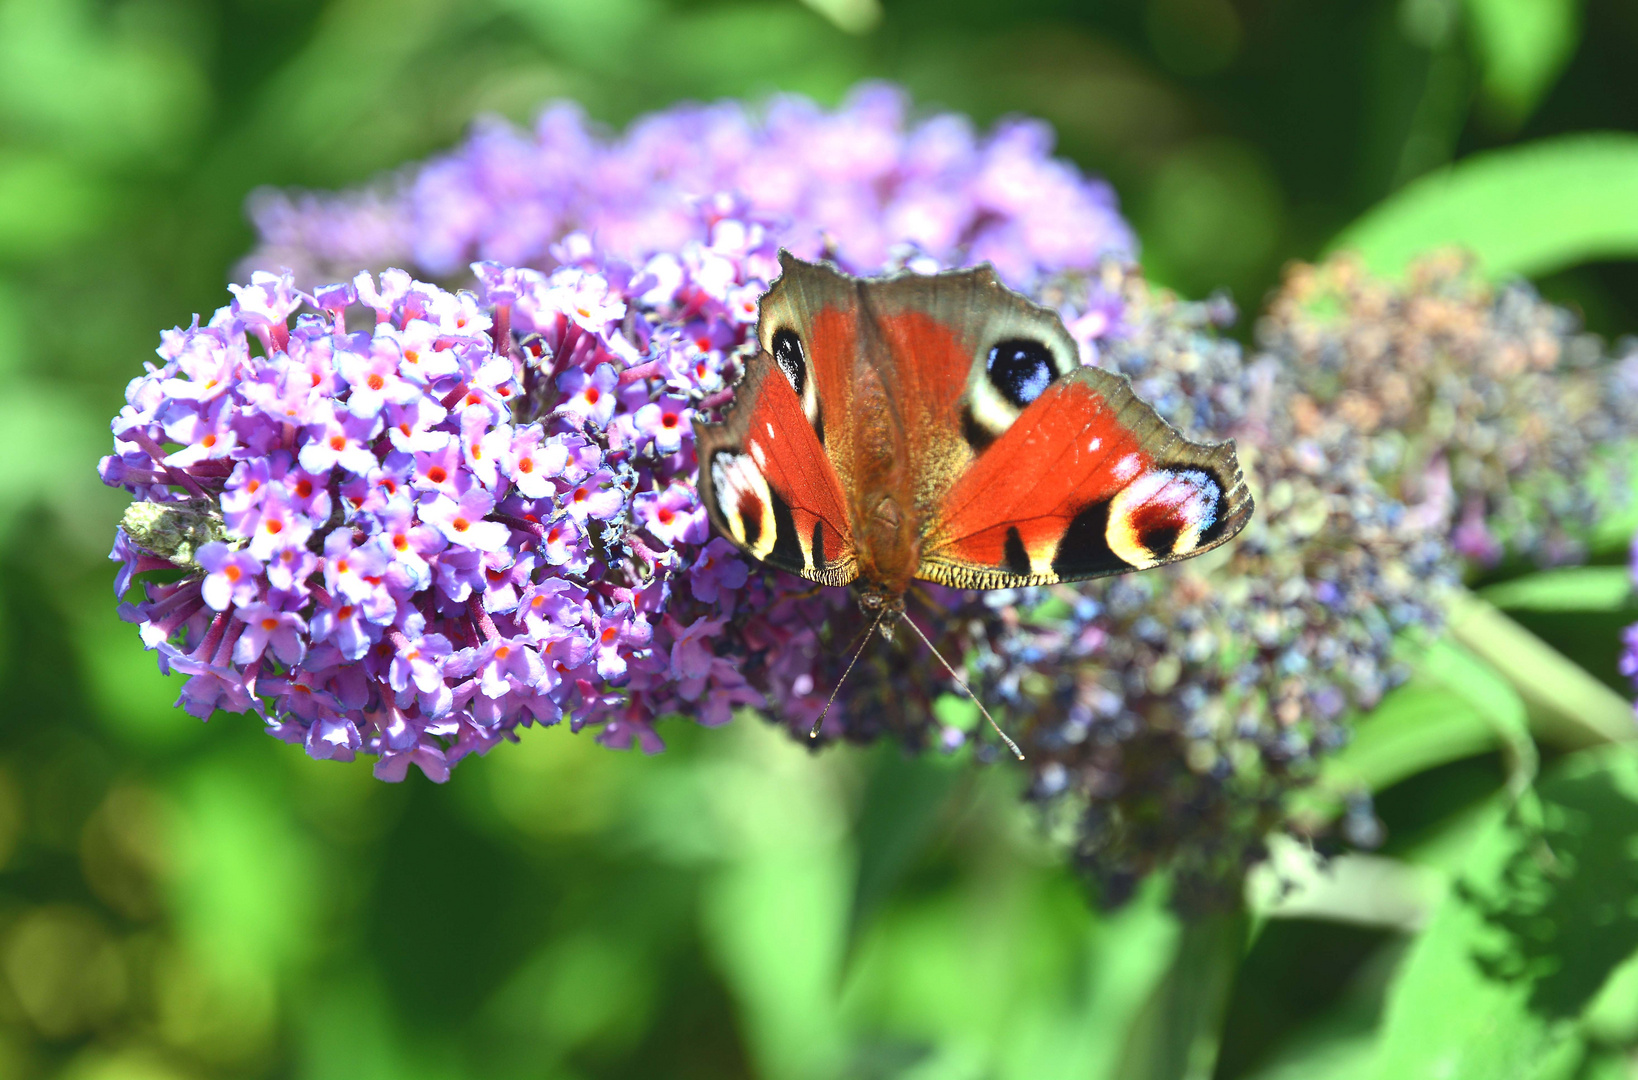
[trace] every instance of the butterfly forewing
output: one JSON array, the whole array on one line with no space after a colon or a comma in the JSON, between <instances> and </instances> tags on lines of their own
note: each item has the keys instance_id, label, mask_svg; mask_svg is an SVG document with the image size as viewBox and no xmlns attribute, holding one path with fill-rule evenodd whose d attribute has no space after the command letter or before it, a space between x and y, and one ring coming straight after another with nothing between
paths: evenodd
<instances>
[{"instance_id":1,"label":"butterfly forewing","mask_svg":"<svg viewBox=\"0 0 1638 1080\"><path fill-rule=\"evenodd\" d=\"M763 352L774 358L801 401L805 417L831 462L844 492L850 488L854 472L852 417L857 413L858 368L861 364L858 281L825 266L803 263L782 252L782 273L759 302L758 340Z\"/></svg>"},{"instance_id":2,"label":"butterfly forewing","mask_svg":"<svg viewBox=\"0 0 1638 1080\"><path fill-rule=\"evenodd\" d=\"M854 550L842 486L806 416L796 390L770 353L752 358L723 424L696 424L697 447L701 466L699 489L715 529L753 557L824 584L843 585L855 578Z\"/></svg>"},{"instance_id":3,"label":"butterfly forewing","mask_svg":"<svg viewBox=\"0 0 1638 1080\"><path fill-rule=\"evenodd\" d=\"M1002 286L989 266L930 275L904 275L859 284L878 362L897 394L919 504L931 533L946 494L968 467L1016 420L1025 405L1052 381L1079 367L1078 350L1055 314ZM1027 362L1023 367L1007 364L1021 353ZM1003 362L998 368L990 358L999 349Z\"/></svg>"},{"instance_id":4,"label":"butterfly forewing","mask_svg":"<svg viewBox=\"0 0 1638 1080\"><path fill-rule=\"evenodd\" d=\"M1231 443L1201 444L1186 440L1132 393L1126 378L1085 366L1047 386L977 458L948 491L924 549L920 577L959 587L993 588L1084 579L1143 569L1199 554L1232 538L1251 516L1252 504Z\"/></svg>"}]
</instances>

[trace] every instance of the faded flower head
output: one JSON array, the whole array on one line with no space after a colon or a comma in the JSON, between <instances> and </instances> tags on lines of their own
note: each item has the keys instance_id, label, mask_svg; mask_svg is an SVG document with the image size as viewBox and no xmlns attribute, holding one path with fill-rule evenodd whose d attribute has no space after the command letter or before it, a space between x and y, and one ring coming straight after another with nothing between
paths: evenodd
<instances>
[{"instance_id":1,"label":"faded flower head","mask_svg":"<svg viewBox=\"0 0 1638 1080\"><path fill-rule=\"evenodd\" d=\"M870 274L914 251L943 266L992 262L1005 280L1025 289L1058 269L1092 267L1104 256L1130 256L1136 246L1108 185L1051 156L1052 131L1038 120L1009 119L981 137L965 117L946 113L912 121L907 96L893 85L862 84L833 112L795 95L775 96L760 110L735 101L673 107L638 119L617 136L602 132L571 102L546 107L529 132L496 120L481 121L461 146L377 188L337 195L260 192L251 203L262 246L248 264L255 269L294 267L301 283L349 275L361 267L405 266L434 279L462 273L475 258L544 269L576 259L590 250L636 262L707 239L712 217L699 209L727 194L738 200L736 214L774 228L780 245L807 259L828 256L852 272ZM558 246L576 232L583 240Z\"/></svg>"},{"instance_id":2,"label":"faded flower head","mask_svg":"<svg viewBox=\"0 0 1638 1080\"><path fill-rule=\"evenodd\" d=\"M1258 327L1260 346L1291 371L1302 392L1292 401L1298 432L1330 441L1356 437L1374 475L1411 507L1412 514L1446 531L1463 556L1481 565L1495 564L1509 551L1548 564L1579 560L1599 509L1599 482L1622 464L1612 452L1638 435L1638 355L1611 361L1598 338L1581 332L1574 315L1541 299L1527 282L1491 286L1459 255L1432 256L1414 264L1404 285L1370 276L1353 257L1340 256L1318 266L1294 265Z\"/></svg>"}]
</instances>

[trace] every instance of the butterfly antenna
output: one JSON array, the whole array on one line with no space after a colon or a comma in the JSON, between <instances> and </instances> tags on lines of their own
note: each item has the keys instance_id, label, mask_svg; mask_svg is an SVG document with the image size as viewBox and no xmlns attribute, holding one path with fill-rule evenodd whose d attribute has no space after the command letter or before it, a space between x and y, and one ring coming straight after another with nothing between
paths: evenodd
<instances>
[{"instance_id":1,"label":"butterfly antenna","mask_svg":"<svg viewBox=\"0 0 1638 1080\"><path fill-rule=\"evenodd\" d=\"M861 640L857 639L859 645L843 674L836 684L824 707L809 732L809 739L817 739L826 715L837 697L841 687L861 656L873 633L882 620L883 615L879 614L876 618L865 630Z\"/></svg>"},{"instance_id":2,"label":"butterfly antenna","mask_svg":"<svg viewBox=\"0 0 1638 1080\"><path fill-rule=\"evenodd\" d=\"M1015 741L1003 731L983 703L914 621L907 614L901 614L901 621L909 625L946 669L954 680L976 705L997 735L1018 760L1025 761L1025 756Z\"/></svg>"}]
</instances>

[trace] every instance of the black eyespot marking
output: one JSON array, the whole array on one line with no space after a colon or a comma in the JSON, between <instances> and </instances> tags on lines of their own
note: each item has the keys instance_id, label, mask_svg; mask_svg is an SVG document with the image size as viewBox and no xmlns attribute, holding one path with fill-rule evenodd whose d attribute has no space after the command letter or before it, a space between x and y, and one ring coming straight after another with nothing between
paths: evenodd
<instances>
[{"instance_id":1,"label":"black eyespot marking","mask_svg":"<svg viewBox=\"0 0 1638 1080\"><path fill-rule=\"evenodd\" d=\"M779 329L773 336L772 350L775 361L800 399L804 396L806 379L806 368L801 341L796 333L789 329Z\"/></svg>"},{"instance_id":2,"label":"black eyespot marking","mask_svg":"<svg viewBox=\"0 0 1638 1080\"><path fill-rule=\"evenodd\" d=\"M1133 567L1112 551L1107 540L1109 505L1107 501L1090 504L1077 513L1060 540L1052 561L1052 570L1062 578L1080 578L1125 572Z\"/></svg>"},{"instance_id":3,"label":"black eyespot marking","mask_svg":"<svg viewBox=\"0 0 1638 1080\"><path fill-rule=\"evenodd\" d=\"M817 568L824 566L827 560L824 553L823 536L823 521L816 519L813 527L810 546L813 566Z\"/></svg>"},{"instance_id":4,"label":"black eyespot marking","mask_svg":"<svg viewBox=\"0 0 1638 1080\"><path fill-rule=\"evenodd\" d=\"M1174 553L1176 543L1182 531L1178 524L1164 524L1154 526L1140 533L1138 541L1157 559L1164 559Z\"/></svg>"},{"instance_id":5,"label":"black eyespot marking","mask_svg":"<svg viewBox=\"0 0 1638 1080\"><path fill-rule=\"evenodd\" d=\"M1003 568L1009 573L1021 576L1030 574L1032 570L1028 553L1024 545L1018 528L1015 526L1008 529L1003 548Z\"/></svg>"},{"instance_id":6,"label":"black eyespot marking","mask_svg":"<svg viewBox=\"0 0 1638 1080\"><path fill-rule=\"evenodd\" d=\"M817 409L813 420L813 424L816 437L822 447L825 443L825 434L824 419L822 409Z\"/></svg>"},{"instance_id":7,"label":"black eyespot marking","mask_svg":"<svg viewBox=\"0 0 1638 1080\"><path fill-rule=\"evenodd\" d=\"M961 429L963 437L975 453L982 453L995 441L996 435L977 421L970 406L961 411Z\"/></svg>"},{"instance_id":8,"label":"black eyespot marking","mask_svg":"<svg viewBox=\"0 0 1638 1080\"><path fill-rule=\"evenodd\" d=\"M753 492L746 491L741 494L736 510L741 522L746 547L754 549L761 537L763 517L763 509L761 501Z\"/></svg>"},{"instance_id":9,"label":"black eyespot marking","mask_svg":"<svg viewBox=\"0 0 1638 1080\"><path fill-rule=\"evenodd\" d=\"M989 352L986 367L987 374L993 386L1012 405L1021 409L1037 399L1057 376L1052 360L1052 354L1045 343L1031 339L1007 339L996 344Z\"/></svg>"},{"instance_id":10,"label":"black eyespot marking","mask_svg":"<svg viewBox=\"0 0 1638 1080\"><path fill-rule=\"evenodd\" d=\"M774 544L766 559L770 564L792 570L798 570L803 567L803 559L792 513L788 503L776 492L770 490L775 531Z\"/></svg>"}]
</instances>

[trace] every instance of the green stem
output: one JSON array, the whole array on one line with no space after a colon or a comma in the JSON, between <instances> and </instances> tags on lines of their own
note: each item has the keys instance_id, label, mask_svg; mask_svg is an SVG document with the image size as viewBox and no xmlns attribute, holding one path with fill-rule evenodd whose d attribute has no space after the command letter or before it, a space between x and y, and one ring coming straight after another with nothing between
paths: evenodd
<instances>
[{"instance_id":1,"label":"green stem","mask_svg":"<svg viewBox=\"0 0 1638 1080\"><path fill-rule=\"evenodd\" d=\"M1626 565L1565 567L1542 571L1484 588L1480 592L1482 598L1497 607L1509 611L1582 612L1617 612L1630 607L1633 602L1633 586L1631 572Z\"/></svg>"},{"instance_id":2,"label":"green stem","mask_svg":"<svg viewBox=\"0 0 1638 1080\"><path fill-rule=\"evenodd\" d=\"M1130 1032L1116 1075L1124 1080L1210 1080L1216 1065L1230 994L1248 940L1249 918L1243 908L1184 921L1173 964L1136 1020Z\"/></svg>"},{"instance_id":3,"label":"green stem","mask_svg":"<svg viewBox=\"0 0 1638 1080\"><path fill-rule=\"evenodd\" d=\"M1562 749L1575 749L1607 743L1629 743L1638 739L1632 704L1495 607L1472 593L1459 589L1449 604L1449 629L1453 638L1502 674L1526 702L1533 734L1540 742Z\"/></svg>"}]
</instances>

